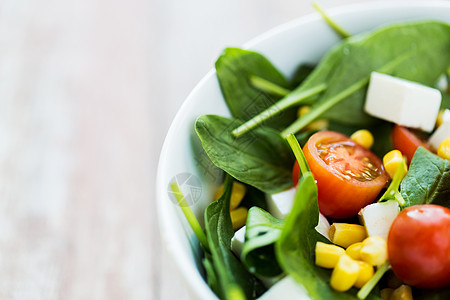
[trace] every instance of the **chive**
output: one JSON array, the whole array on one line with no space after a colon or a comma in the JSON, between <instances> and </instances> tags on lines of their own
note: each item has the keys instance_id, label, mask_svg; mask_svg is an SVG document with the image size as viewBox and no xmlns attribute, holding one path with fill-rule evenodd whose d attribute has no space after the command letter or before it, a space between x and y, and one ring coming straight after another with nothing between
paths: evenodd
<instances>
[{"instance_id":1,"label":"chive","mask_svg":"<svg viewBox=\"0 0 450 300\"><path fill-rule=\"evenodd\" d=\"M312 107L310 111L305 115L290 125L290 126L281 132L282 136L287 136L288 134L298 132L310 123L315 120L324 113L337 104L359 90L366 86L369 82L370 78L370 73L368 76L360 80L346 88L337 94L329 98L323 100L317 105ZM384 73L390 72L397 66L402 63L407 59L410 58L410 54L406 53L406 54L400 56L386 64L377 70L374 71Z\"/></svg>"},{"instance_id":2,"label":"chive","mask_svg":"<svg viewBox=\"0 0 450 300\"><path fill-rule=\"evenodd\" d=\"M351 36L351 35L336 23L333 21L317 3L313 3L313 7L321 14L323 18L333 30L343 38L347 38Z\"/></svg>"},{"instance_id":3,"label":"chive","mask_svg":"<svg viewBox=\"0 0 450 300\"><path fill-rule=\"evenodd\" d=\"M382 266L378 268L378 269L369 281L365 284L363 286L357 294L358 299L362 300L366 298L385 273L387 272L390 266L389 262L385 262Z\"/></svg>"},{"instance_id":4,"label":"chive","mask_svg":"<svg viewBox=\"0 0 450 300\"><path fill-rule=\"evenodd\" d=\"M276 84L260 77L252 75L249 79L251 84L256 88L262 91L272 94L284 97L284 96L288 95L291 91Z\"/></svg>"},{"instance_id":5,"label":"chive","mask_svg":"<svg viewBox=\"0 0 450 300\"><path fill-rule=\"evenodd\" d=\"M209 248L206 236L198 221L189 206L181 190L176 182L170 184L173 193L187 220L197 237L202 247L209 251Z\"/></svg>"},{"instance_id":6,"label":"chive","mask_svg":"<svg viewBox=\"0 0 450 300\"><path fill-rule=\"evenodd\" d=\"M299 167L302 175L306 173L311 171L310 170L303 152L294 134L290 133L286 138L299 164Z\"/></svg>"},{"instance_id":7,"label":"chive","mask_svg":"<svg viewBox=\"0 0 450 300\"><path fill-rule=\"evenodd\" d=\"M399 191L399 188L402 180L405 175L404 171L406 168L406 159L403 157L401 165L398 167L388 188L386 191L378 201L379 202L381 202L385 200L389 200L394 199L399 203L400 207L403 207L405 205L405 201L401 195Z\"/></svg>"},{"instance_id":8,"label":"chive","mask_svg":"<svg viewBox=\"0 0 450 300\"><path fill-rule=\"evenodd\" d=\"M232 131L233 136L238 137L247 132L271 117L292 106L300 103L305 100L322 92L326 89L327 85L323 83L318 85L303 92L299 94L294 98L288 96L282 99L245 123L238 127Z\"/></svg>"}]
</instances>

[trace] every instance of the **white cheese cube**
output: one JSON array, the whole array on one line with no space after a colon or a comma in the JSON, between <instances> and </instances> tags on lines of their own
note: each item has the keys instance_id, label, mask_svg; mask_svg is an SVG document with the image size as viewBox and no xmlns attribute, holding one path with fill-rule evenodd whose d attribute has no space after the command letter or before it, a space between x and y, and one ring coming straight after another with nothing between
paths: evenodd
<instances>
[{"instance_id":1,"label":"white cheese cube","mask_svg":"<svg viewBox=\"0 0 450 300\"><path fill-rule=\"evenodd\" d=\"M319 221L317 226L315 227L316 231L317 231L326 238L331 241L329 234L330 229L330 225L326 217L319 212Z\"/></svg>"},{"instance_id":2,"label":"white cheese cube","mask_svg":"<svg viewBox=\"0 0 450 300\"><path fill-rule=\"evenodd\" d=\"M291 299L296 299L300 300L305 299L310 299L307 294L305 289L299 284L290 276L286 276L274 285L260 297L257 299L264 300L268 300Z\"/></svg>"},{"instance_id":3,"label":"white cheese cube","mask_svg":"<svg viewBox=\"0 0 450 300\"><path fill-rule=\"evenodd\" d=\"M429 132L433 130L438 113L441 101L441 94L439 90L406 80L375 72L372 72L365 104L365 110L368 114L381 119L399 124L407 127L416 128Z\"/></svg>"},{"instance_id":4,"label":"white cheese cube","mask_svg":"<svg viewBox=\"0 0 450 300\"><path fill-rule=\"evenodd\" d=\"M245 239L246 226L242 226L238 231L237 230L231 240L231 249L239 258L241 255L243 246Z\"/></svg>"},{"instance_id":5,"label":"white cheese cube","mask_svg":"<svg viewBox=\"0 0 450 300\"><path fill-rule=\"evenodd\" d=\"M284 219L288 214L291 210L294 200L296 191L295 187L289 189L276 194L268 195L267 196L268 211L275 217L279 219ZM329 234L330 225L325 216L319 213L319 220L318 224L315 229L330 241Z\"/></svg>"},{"instance_id":6,"label":"white cheese cube","mask_svg":"<svg viewBox=\"0 0 450 300\"><path fill-rule=\"evenodd\" d=\"M368 236L377 236L381 237L386 240L391 226L394 220L397 216L400 210L398 202L394 200L390 200L385 202L379 203L375 203L368 205L362 209L359 213L359 217L361 222L365 226Z\"/></svg>"},{"instance_id":7,"label":"white cheese cube","mask_svg":"<svg viewBox=\"0 0 450 300\"><path fill-rule=\"evenodd\" d=\"M437 150L442 141L450 137L450 122L447 121L437 128L436 130L431 136L429 140L429 144L435 149L433 150Z\"/></svg>"},{"instance_id":8,"label":"white cheese cube","mask_svg":"<svg viewBox=\"0 0 450 300\"><path fill-rule=\"evenodd\" d=\"M287 216L291 209L293 204L296 191L296 187L294 187L287 190L274 194L267 196L267 203L269 212L276 218L283 219Z\"/></svg>"}]
</instances>

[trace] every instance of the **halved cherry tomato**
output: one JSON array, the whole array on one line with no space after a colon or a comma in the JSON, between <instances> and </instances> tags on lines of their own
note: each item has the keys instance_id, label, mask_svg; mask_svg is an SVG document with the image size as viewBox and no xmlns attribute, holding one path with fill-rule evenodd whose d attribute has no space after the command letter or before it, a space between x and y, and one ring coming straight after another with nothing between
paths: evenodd
<instances>
[{"instance_id":1,"label":"halved cherry tomato","mask_svg":"<svg viewBox=\"0 0 450 300\"><path fill-rule=\"evenodd\" d=\"M346 136L336 132L328 131L323 131L313 134L304 147L303 151L309 166L316 180L318 188L319 211L327 217L344 218L354 216L360 209L373 201L387 182L389 177L384 170L380 159L374 154ZM298 171L294 176L294 182L298 181Z\"/></svg>"},{"instance_id":2,"label":"halved cherry tomato","mask_svg":"<svg viewBox=\"0 0 450 300\"><path fill-rule=\"evenodd\" d=\"M407 208L400 212L392 224L389 233L387 242L389 259L393 270L396 275L407 284L422 288L435 288L444 287L450 285L450 209L437 205L416 205Z\"/></svg>"},{"instance_id":3,"label":"halved cherry tomato","mask_svg":"<svg viewBox=\"0 0 450 300\"><path fill-rule=\"evenodd\" d=\"M408 164L410 163L413 157L415 152L419 146L425 147L426 149L430 150L428 144L423 141L411 131L404 127L396 124L392 130L392 139L394 148L400 150L404 156L406 156Z\"/></svg>"}]
</instances>

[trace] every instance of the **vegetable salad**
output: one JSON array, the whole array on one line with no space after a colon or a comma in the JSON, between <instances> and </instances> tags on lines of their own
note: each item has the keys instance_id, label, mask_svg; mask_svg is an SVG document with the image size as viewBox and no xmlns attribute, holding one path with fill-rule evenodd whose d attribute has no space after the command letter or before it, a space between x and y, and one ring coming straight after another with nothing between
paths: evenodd
<instances>
[{"instance_id":1,"label":"vegetable salad","mask_svg":"<svg viewBox=\"0 0 450 300\"><path fill-rule=\"evenodd\" d=\"M450 74L450 24L434 21L387 25L369 32L345 38L325 55L317 66L301 64L292 78L286 78L261 53L235 48L226 48L216 63L216 72L224 99L233 117L229 118L215 115L200 116L195 123L195 130L208 157L224 174L224 183L204 214L204 228L200 227L187 207L184 211L200 242L206 281L220 299L272 299L283 297L275 292L278 282L291 278L313 299L450 299L450 138L450 130L439 129L449 121L443 118L446 109L450 107L448 84ZM404 107L395 108L396 101L403 101L403 107L427 104L423 110L407 114ZM410 126L418 118L424 119L434 128ZM429 144L438 130L440 142L436 147ZM287 196L289 207L276 199ZM446 83L440 91L436 89L438 81Z\"/></svg>"}]
</instances>

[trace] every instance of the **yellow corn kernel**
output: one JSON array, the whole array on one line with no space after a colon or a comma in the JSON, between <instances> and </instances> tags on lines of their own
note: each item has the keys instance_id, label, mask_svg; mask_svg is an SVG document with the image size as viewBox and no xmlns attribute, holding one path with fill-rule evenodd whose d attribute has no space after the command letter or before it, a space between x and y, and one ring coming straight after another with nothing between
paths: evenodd
<instances>
[{"instance_id":1,"label":"yellow corn kernel","mask_svg":"<svg viewBox=\"0 0 450 300\"><path fill-rule=\"evenodd\" d=\"M310 123L305 129L307 130L311 130L315 131L322 130L328 127L329 124L327 120L323 119L319 119ZM300 118L307 114L310 110L311 109L310 106L303 106L298 109L297 114L298 118Z\"/></svg>"},{"instance_id":2,"label":"yellow corn kernel","mask_svg":"<svg viewBox=\"0 0 450 300\"><path fill-rule=\"evenodd\" d=\"M315 261L316 265L325 268L334 268L338 261L340 256L344 254L345 250L342 248L335 245L323 243L322 242L318 242L316 243L315 254Z\"/></svg>"},{"instance_id":3,"label":"yellow corn kernel","mask_svg":"<svg viewBox=\"0 0 450 300\"><path fill-rule=\"evenodd\" d=\"M383 264L387 260L388 256L387 251L387 245L386 241L382 238L377 236L372 236L367 238L363 241L362 246L360 250L361 259L366 262L374 266L379 266Z\"/></svg>"},{"instance_id":4,"label":"yellow corn kernel","mask_svg":"<svg viewBox=\"0 0 450 300\"><path fill-rule=\"evenodd\" d=\"M401 285L401 286L393 291L389 299L392 300L413 300L412 292L411 288L407 285Z\"/></svg>"},{"instance_id":5,"label":"yellow corn kernel","mask_svg":"<svg viewBox=\"0 0 450 300\"><path fill-rule=\"evenodd\" d=\"M239 205L244 197L246 192L246 187L244 184L234 181L233 184L231 196L230 201L230 210L232 210L239 206ZM221 196L223 192L223 185L222 185L217 189L214 200L218 200Z\"/></svg>"},{"instance_id":6,"label":"yellow corn kernel","mask_svg":"<svg viewBox=\"0 0 450 300\"><path fill-rule=\"evenodd\" d=\"M436 121L436 128L440 126L445 122L450 120L450 110L448 109L441 109L438 114Z\"/></svg>"},{"instance_id":7,"label":"yellow corn kernel","mask_svg":"<svg viewBox=\"0 0 450 300\"><path fill-rule=\"evenodd\" d=\"M297 113L297 117L300 118L307 114L310 110L310 106L302 106L298 109Z\"/></svg>"},{"instance_id":8,"label":"yellow corn kernel","mask_svg":"<svg viewBox=\"0 0 450 300\"><path fill-rule=\"evenodd\" d=\"M372 147L374 140L374 138L370 131L369 131L365 129L361 129L353 133L350 137L351 139L362 146L367 149L369 149Z\"/></svg>"},{"instance_id":9,"label":"yellow corn kernel","mask_svg":"<svg viewBox=\"0 0 450 300\"><path fill-rule=\"evenodd\" d=\"M235 209L230 212L231 221L233 226L233 229L236 230L240 228L245 225L248 213L248 209L244 207L240 207Z\"/></svg>"},{"instance_id":10,"label":"yellow corn kernel","mask_svg":"<svg viewBox=\"0 0 450 300\"><path fill-rule=\"evenodd\" d=\"M358 242L349 246L346 250L346 254L350 256L352 259L357 260L361 260L360 251L362 244L362 242Z\"/></svg>"},{"instance_id":11,"label":"yellow corn kernel","mask_svg":"<svg viewBox=\"0 0 450 300\"><path fill-rule=\"evenodd\" d=\"M393 291L393 289L391 288L385 288L380 291L380 292L382 300L390 300L390 297Z\"/></svg>"},{"instance_id":12,"label":"yellow corn kernel","mask_svg":"<svg viewBox=\"0 0 450 300\"><path fill-rule=\"evenodd\" d=\"M327 128L329 124L327 120L323 119L319 119L319 120L314 121L309 124L306 128L308 130L316 131L323 130Z\"/></svg>"},{"instance_id":13,"label":"yellow corn kernel","mask_svg":"<svg viewBox=\"0 0 450 300\"><path fill-rule=\"evenodd\" d=\"M395 173L399 167L403 165L404 169L404 175L402 176L406 175L407 169L406 165L401 161L403 161L403 157L402 153L398 150L393 150L389 152L383 157L383 164L386 171L392 179L394 177Z\"/></svg>"},{"instance_id":14,"label":"yellow corn kernel","mask_svg":"<svg viewBox=\"0 0 450 300\"><path fill-rule=\"evenodd\" d=\"M374 267L369 264L365 262L361 261L357 261L357 264L358 262L360 268L357 279L354 285L355 287L360 288L371 279L374 274Z\"/></svg>"},{"instance_id":15,"label":"yellow corn kernel","mask_svg":"<svg viewBox=\"0 0 450 300\"><path fill-rule=\"evenodd\" d=\"M438 156L444 159L450 160L450 138L445 138L441 143L438 148L437 153Z\"/></svg>"},{"instance_id":16,"label":"yellow corn kernel","mask_svg":"<svg viewBox=\"0 0 450 300\"><path fill-rule=\"evenodd\" d=\"M355 243L363 241L366 236L366 232L364 226L359 225L355 224L339 223L333 223L330 228L329 234L331 242L342 247L346 248L351 245Z\"/></svg>"},{"instance_id":17,"label":"yellow corn kernel","mask_svg":"<svg viewBox=\"0 0 450 300\"><path fill-rule=\"evenodd\" d=\"M347 255L343 253L340 257L331 275L330 284L333 289L337 291L342 292L349 290L355 283L357 279L360 267L358 263Z\"/></svg>"}]
</instances>

